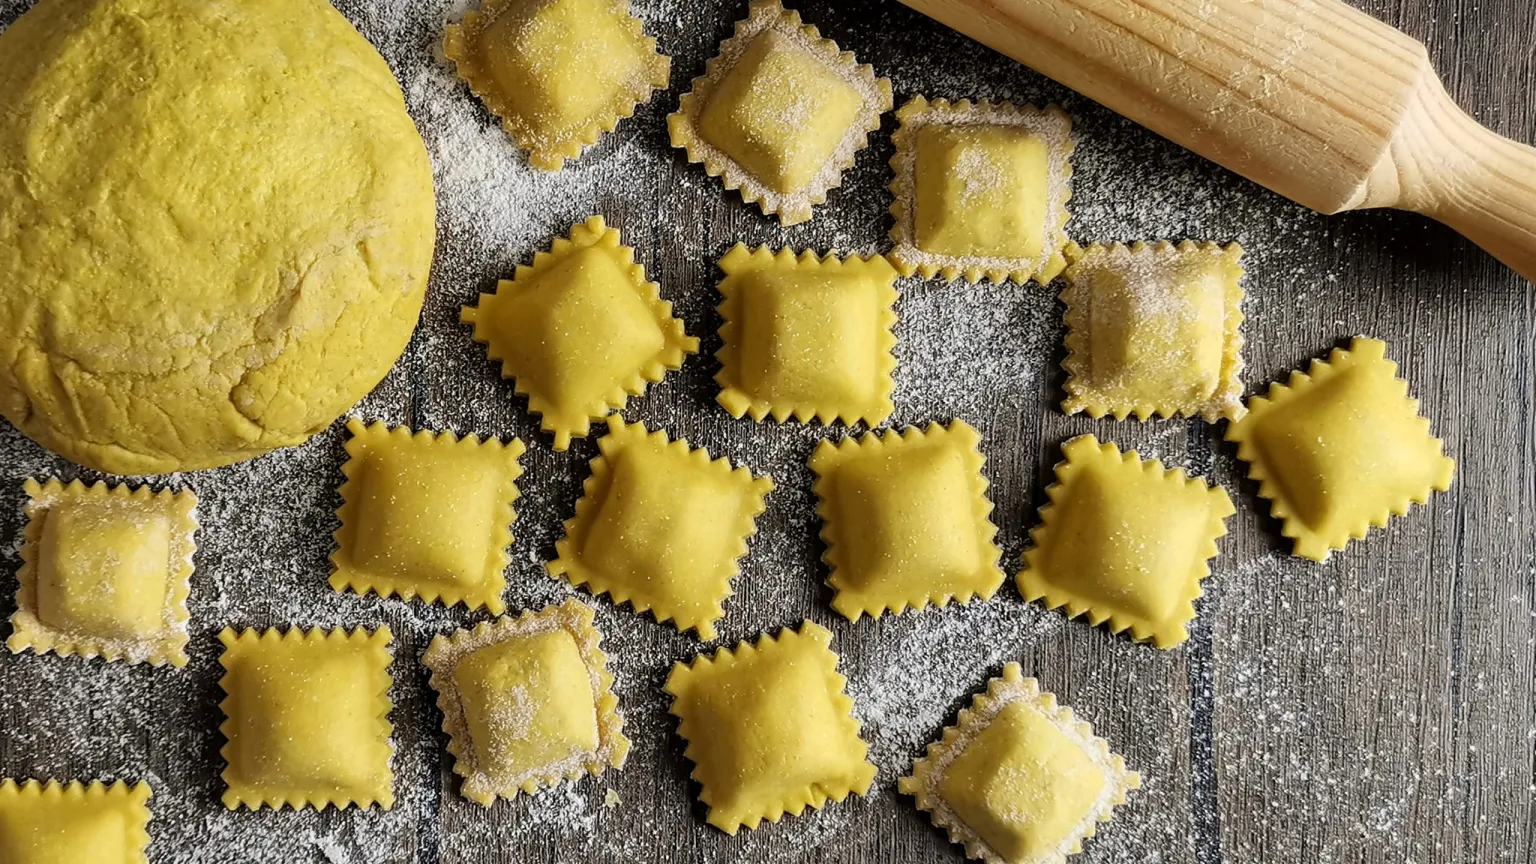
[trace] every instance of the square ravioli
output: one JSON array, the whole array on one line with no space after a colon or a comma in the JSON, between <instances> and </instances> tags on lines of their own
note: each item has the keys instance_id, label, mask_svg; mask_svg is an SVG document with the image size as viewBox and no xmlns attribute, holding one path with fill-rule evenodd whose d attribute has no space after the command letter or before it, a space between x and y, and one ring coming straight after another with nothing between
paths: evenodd
<instances>
[{"instance_id":1,"label":"square ravioli","mask_svg":"<svg viewBox=\"0 0 1536 864\"><path fill-rule=\"evenodd\" d=\"M1069 708L1059 706L1052 694L1040 692L1036 679L1023 677L1018 663L1009 663L975 700L913 766L912 774L897 781L899 791L915 797L919 808L929 813L935 824L946 829L952 842L964 845L968 856L992 864L1062 864L1068 855L1082 851L1082 842L1096 832L1096 823L1109 821L1114 807L1125 803L1127 792L1140 787L1141 780L1087 723L1077 719Z\"/></svg>"},{"instance_id":2,"label":"square ravioli","mask_svg":"<svg viewBox=\"0 0 1536 864\"><path fill-rule=\"evenodd\" d=\"M815 27L802 25L798 13L784 9L777 0L751 0L748 18L737 23L735 34L725 42L667 121L673 146L685 149L690 162L702 162L708 175L721 177L726 189L739 189L745 202L757 202L765 214L777 214L783 226L810 220L813 206L822 203L880 123L880 115L893 106L889 80L876 77L869 65L858 65L851 53L841 52L833 41L821 38Z\"/></svg>"},{"instance_id":3,"label":"square ravioli","mask_svg":"<svg viewBox=\"0 0 1536 864\"><path fill-rule=\"evenodd\" d=\"M819 444L810 460L825 546L823 557L830 568L828 583L835 591L832 607L851 620L930 605L943 606L953 598L964 605L974 597L991 598L1004 580L986 488L979 432L958 418L946 428L934 423L923 430L916 427Z\"/></svg>"},{"instance_id":4,"label":"square ravioli","mask_svg":"<svg viewBox=\"0 0 1536 864\"><path fill-rule=\"evenodd\" d=\"M657 52L655 40L642 33L641 22L630 14L626 0L487 0L479 10L467 13L461 24L447 26L443 50L462 77L495 115L518 146L528 151L531 166L554 171L592 145L668 82L671 61Z\"/></svg>"},{"instance_id":5,"label":"square ravioli","mask_svg":"<svg viewBox=\"0 0 1536 864\"><path fill-rule=\"evenodd\" d=\"M887 254L904 276L955 279L1048 283L1064 269L1073 143L1070 118L1059 108L1016 107L1009 103L929 101L916 96L897 111L899 125L892 138L895 144L891 238L895 247Z\"/></svg>"},{"instance_id":6,"label":"square ravioli","mask_svg":"<svg viewBox=\"0 0 1536 864\"><path fill-rule=\"evenodd\" d=\"M1239 443L1238 457L1249 464L1248 476L1260 484L1259 494L1270 501L1272 516L1283 521L1282 534L1294 540L1294 555L1325 562L1333 550L1342 549L1353 539L1363 538L1372 527L1384 527L1392 515L1404 515L1412 504L1424 504L1432 492L1448 490L1455 472L1455 461L1443 455L1443 443L1430 434L1430 421L1417 415L1418 403L1409 397L1407 382L1396 376L1396 364L1385 357L1385 342L1356 336L1348 350L1335 349L1326 362L1314 360L1307 373L1293 371L1287 385L1273 384L1267 397L1252 397L1247 416L1227 428L1227 440Z\"/></svg>"},{"instance_id":7,"label":"square ravioli","mask_svg":"<svg viewBox=\"0 0 1536 864\"><path fill-rule=\"evenodd\" d=\"M1083 412L1096 419L1108 413L1120 420L1133 413L1140 421L1153 416L1200 416L1211 422L1239 419L1245 411L1241 402L1242 249L1239 245L1185 242L1178 243L1094 245L1084 250L1069 249L1068 284L1061 296L1066 306L1066 397L1061 407L1067 414Z\"/></svg>"},{"instance_id":8,"label":"square ravioli","mask_svg":"<svg viewBox=\"0 0 1536 864\"><path fill-rule=\"evenodd\" d=\"M698 340L685 334L683 322L672 315L672 304L659 298L659 285L646 280L643 267L634 261L634 249L620 244L620 234L597 216L573 227L569 238L556 238L550 252L536 254L532 265L519 265L512 280L501 280L494 294L480 294L478 307L464 307L461 320L474 326L474 339L487 345L489 359L501 362L503 377L515 379L515 392L528 397L530 410L541 416L542 429L554 435L554 450L567 450L572 437L586 437L592 421L606 416L681 365L685 356L698 351Z\"/></svg>"},{"instance_id":9,"label":"square ravioli","mask_svg":"<svg viewBox=\"0 0 1536 864\"><path fill-rule=\"evenodd\" d=\"M346 425L352 436L344 446L349 457L342 469L346 479L339 492L342 497L330 585L337 590L440 602L450 606L463 601L469 608L486 607L495 615L504 611L505 568L511 561L508 553L523 446L517 438L506 444L497 440L387 426L351 418Z\"/></svg>"},{"instance_id":10,"label":"square ravioli","mask_svg":"<svg viewBox=\"0 0 1536 864\"><path fill-rule=\"evenodd\" d=\"M718 262L726 277L720 282L722 320L718 402L736 418L748 414L759 421L771 414L776 421L787 420L879 424L893 412L895 326L896 272L882 256L840 258L832 253L823 258L810 251L750 249L739 243Z\"/></svg>"},{"instance_id":11,"label":"square ravioli","mask_svg":"<svg viewBox=\"0 0 1536 864\"><path fill-rule=\"evenodd\" d=\"M65 485L55 478L42 483L30 478L23 484L28 497L22 543L17 604L7 645L15 654L27 650L135 663L186 665L189 615L187 606L195 545L197 497L189 490L152 492L149 487L107 486L103 481L87 487L77 479Z\"/></svg>"},{"instance_id":12,"label":"square ravioli","mask_svg":"<svg viewBox=\"0 0 1536 864\"><path fill-rule=\"evenodd\" d=\"M1042 601L1051 609L1065 606L1069 618L1086 615L1095 626L1106 622L1115 634L1128 630L1136 641L1151 641L1159 648L1173 648L1187 639L1187 622L1195 616L1193 601L1201 595L1200 581L1210 574L1207 562L1219 553L1215 541L1226 533L1225 519L1236 512L1225 490L1187 476L1183 468L1165 469L1159 460L1142 460L1134 450L1123 454L1114 444L1100 444L1092 434L1075 437L1062 446L1065 459L1055 466L1056 482L1046 489L1050 502L1040 509L1041 522L1031 533L1032 547L1026 553L1017 584L1026 601Z\"/></svg>"},{"instance_id":13,"label":"square ravioli","mask_svg":"<svg viewBox=\"0 0 1536 864\"><path fill-rule=\"evenodd\" d=\"M148 864L150 787L144 783L129 784L119 781L111 784L28 780L23 782L7 779L0 781L0 863L19 864Z\"/></svg>"},{"instance_id":14,"label":"square ravioli","mask_svg":"<svg viewBox=\"0 0 1536 864\"><path fill-rule=\"evenodd\" d=\"M220 752L227 764L222 776L227 786L222 802L230 809L289 806L293 809L381 805L385 810L393 806L392 724L388 721L392 632L385 626L371 633L364 630L224 630L218 637L224 648L220 661L225 673L219 683L227 695L220 706L226 718L219 728L227 740Z\"/></svg>"},{"instance_id":15,"label":"square ravioli","mask_svg":"<svg viewBox=\"0 0 1536 864\"><path fill-rule=\"evenodd\" d=\"M591 608L573 599L537 612L527 611L517 618L503 618L433 639L424 656L442 713L456 772L463 778L462 795L487 807L498 797L515 798L520 791L532 794L542 787L624 766L631 743L622 733L623 722Z\"/></svg>"},{"instance_id":16,"label":"square ravioli","mask_svg":"<svg viewBox=\"0 0 1536 864\"><path fill-rule=\"evenodd\" d=\"M733 469L725 458L711 460L706 450L690 448L685 440L670 441L663 431L651 433L642 424L627 424L617 417L609 419L609 433L598 441L600 454L594 460L573 520L565 522L566 536L556 543L557 557L547 565L550 573L640 611L651 611L660 622L673 621L680 630L693 629L705 640L714 639L723 601L731 595L730 581L739 573L737 561L748 552L746 540L756 532L755 520L764 510L764 497L774 487L770 477L754 477L744 466Z\"/></svg>"},{"instance_id":17,"label":"square ravioli","mask_svg":"<svg viewBox=\"0 0 1536 864\"><path fill-rule=\"evenodd\" d=\"M753 830L765 819L776 823L786 812L798 816L807 808L820 809L829 800L841 802L849 793L867 794L876 772L860 734L831 643L831 632L811 622L803 622L798 632L785 629L776 637L763 635L754 643L745 642L673 667L664 690L674 697L671 712L680 719L679 733L688 744L685 755L696 764L692 777L702 785L700 800L708 806L707 822L733 836L743 826Z\"/></svg>"}]
</instances>

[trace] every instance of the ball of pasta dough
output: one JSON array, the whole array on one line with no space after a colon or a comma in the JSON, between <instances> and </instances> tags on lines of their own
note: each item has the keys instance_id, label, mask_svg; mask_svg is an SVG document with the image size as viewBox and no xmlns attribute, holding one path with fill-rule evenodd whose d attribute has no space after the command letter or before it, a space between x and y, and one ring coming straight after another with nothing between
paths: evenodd
<instances>
[{"instance_id":1,"label":"ball of pasta dough","mask_svg":"<svg viewBox=\"0 0 1536 864\"><path fill-rule=\"evenodd\" d=\"M435 215L430 162L388 65L326 0L42 0L0 34L0 412L30 438L84 465L116 474L159 473L229 464L308 439L375 386L405 347L420 311L433 251Z\"/></svg>"}]
</instances>

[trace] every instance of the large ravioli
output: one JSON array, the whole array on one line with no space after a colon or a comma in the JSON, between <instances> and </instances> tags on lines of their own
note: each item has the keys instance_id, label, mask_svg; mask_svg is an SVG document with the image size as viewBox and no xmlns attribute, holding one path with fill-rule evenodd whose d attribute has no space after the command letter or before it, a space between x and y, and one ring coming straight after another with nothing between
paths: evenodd
<instances>
[{"instance_id":1,"label":"large ravioli","mask_svg":"<svg viewBox=\"0 0 1536 864\"><path fill-rule=\"evenodd\" d=\"M1314 359L1307 373L1293 372L1287 384L1272 384L1268 396L1250 399L1248 415L1228 428L1227 439L1239 443L1238 456L1249 464L1249 476L1260 483L1259 495L1270 500L1273 517L1283 520L1283 535L1294 539L1295 555L1320 561L1389 520L1426 501L1432 492L1448 490L1455 472L1455 462L1443 454L1442 442L1430 435L1428 420L1417 415L1417 402L1407 396L1407 383L1396 376L1396 365L1385 357L1385 342L1357 336L1348 350L1335 349L1326 362Z\"/></svg>"},{"instance_id":2,"label":"large ravioli","mask_svg":"<svg viewBox=\"0 0 1536 864\"><path fill-rule=\"evenodd\" d=\"M504 610L505 567L511 562L508 554L523 444L515 438L505 444L498 440L385 426L349 419L348 461L343 466L342 498L330 584L337 590L412 598L486 608L497 615Z\"/></svg>"},{"instance_id":3,"label":"large ravioli","mask_svg":"<svg viewBox=\"0 0 1536 864\"><path fill-rule=\"evenodd\" d=\"M797 12L785 10L777 0L751 0L748 17L738 23L734 35L726 41L667 121L673 146L685 149L690 161L703 163L708 174L721 177L727 189L739 189L746 202L757 202L765 214L777 214L783 226L810 220L813 206L822 203L880 123L880 115L892 106L890 81L876 77L868 65L857 65L851 53L841 52L833 41L821 38L815 27L803 25Z\"/></svg>"},{"instance_id":4,"label":"large ravioli","mask_svg":"<svg viewBox=\"0 0 1536 864\"><path fill-rule=\"evenodd\" d=\"M777 636L762 635L756 643L742 643L673 667L664 689L674 697L672 711L680 720L679 732L688 743L686 754L695 764L693 776L702 786L700 798L708 807L708 822L733 836L741 827L756 828L764 819L775 823L787 812L794 815L843 799L850 793L866 794L876 772L863 741L831 647L831 632L808 621L797 631L784 630Z\"/></svg>"},{"instance_id":5,"label":"large ravioli","mask_svg":"<svg viewBox=\"0 0 1536 864\"><path fill-rule=\"evenodd\" d=\"M682 364L685 355L698 351L698 340L686 334L681 320L673 317L671 303L661 300L657 283L646 281L643 267L634 261L634 249L621 244L618 230L609 228L599 216L573 227L568 238L556 238L550 251L537 254L531 265L519 265L513 279L500 282L495 293L480 295L479 306L462 309L462 321L473 324L475 340L486 343L489 357L502 363L502 376L515 379L516 392L529 398L529 409L540 416L544 430L553 434L555 450L566 450L572 438L588 435L593 420L602 418Z\"/></svg>"},{"instance_id":6,"label":"large ravioli","mask_svg":"<svg viewBox=\"0 0 1536 864\"><path fill-rule=\"evenodd\" d=\"M1119 420L1131 414L1144 421L1152 416L1200 416L1211 422L1240 419L1245 411L1241 403L1242 248L1236 244L1195 243L1187 240L1176 245L1168 242L1068 248L1067 287L1063 290L1068 354L1063 364L1069 374L1062 408L1065 413L1084 412L1095 419L1109 413Z\"/></svg>"},{"instance_id":7,"label":"large ravioli","mask_svg":"<svg viewBox=\"0 0 1536 864\"><path fill-rule=\"evenodd\" d=\"M1167 649L1187 639L1186 623L1194 617L1193 601L1201 595L1200 582L1209 572L1207 561L1218 553L1215 541L1226 533L1224 521L1235 512L1226 491L1185 475L1184 469L1164 469L1159 460L1142 461L1134 450L1123 454L1112 444L1101 444L1092 435L1082 435L1063 444L1064 461L1055 466L1056 482L1046 490L1051 502L1041 508L1041 523L1031 533L1032 544L1017 582L1026 600L1040 600L1051 608L1065 607L1069 616L1086 615L1095 626L1107 621L1110 628Z\"/></svg>"},{"instance_id":8,"label":"large ravioli","mask_svg":"<svg viewBox=\"0 0 1536 864\"><path fill-rule=\"evenodd\" d=\"M392 634L386 626L374 630L225 630L218 636L225 649L220 659L225 674L220 683L226 695L220 706L226 718L220 729L227 740L220 754L226 759L224 804L229 808L305 808L390 806L394 804L389 690Z\"/></svg>"},{"instance_id":9,"label":"large ravioli","mask_svg":"<svg viewBox=\"0 0 1536 864\"><path fill-rule=\"evenodd\" d=\"M990 598L1004 581L987 492L978 432L963 421L955 420L946 428L935 423L922 430L915 427L819 444L810 460L826 546L823 557L830 567L828 583L834 589L833 608L851 619L947 603L953 598L963 604L975 597Z\"/></svg>"},{"instance_id":10,"label":"large ravioli","mask_svg":"<svg viewBox=\"0 0 1536 864\"><path fill-rule=\"evenodd\" d=\"M659 621L672 621L681 629L695 629L701 639L712 639L738 566L773 483L769 477L755 477L745 468L733 468L725 458L711 460L706 450L690 448L686 441L670 441L663 431L650 432L643 426L609 418L609 433L599 440L600 455L595 458L574 518L565 523L566 535L556 544L557 556L548 566L549 572L641 611L651 611Z\"/></svg>"},{"instance_id":11,"label":"large ravioli","mask_svg":"<svg viewBox=\"0 0 1536 864\"><path fill-rule=\"evenodd\" d=\"M1016 107L1010 103L928 100L918 95L897 110L899 125L892 137L897 150L893 158L891 251L887 254L904 276L953 279L1048 283L1064 269L1073 143L1070 118L1058 108Z\"/></svg>"},{"instance_id":12,"label":"large ravioli","mask_svg":"<svg viewBox=\"0 0 1536 864\"><path fill-rule=\"evenodd\" d=\"M726 277L720 283L722 319L718 402L734 416L788 420L879 424L893 412L895 326L896 272L883 257L819 257L810 251L751 249L739 243L718 262Z\"/></svg>"},{"instance_id":13,"label":"large ravioli","mask_svg":"<svg viewBox=\"0 0 1536 864\"><path fill-rule=\"evenodd\" d=\"M109 486L99 481L88 488L77 479L66 485L53 478L42 484L30 478L23 484L28 496L17 601L8 647L14 652L26 650L155 664L186 665L189 615L186 604L193 567L197 498L190 490L153 492L149 487Z\"/></svg>"}]
</instances>

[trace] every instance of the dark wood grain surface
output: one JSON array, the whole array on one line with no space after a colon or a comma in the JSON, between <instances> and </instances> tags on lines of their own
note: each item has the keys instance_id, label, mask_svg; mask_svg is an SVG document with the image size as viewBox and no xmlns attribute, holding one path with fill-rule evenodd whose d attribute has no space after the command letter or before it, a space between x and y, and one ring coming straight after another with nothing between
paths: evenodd
<instances>
[{"instance_id":1,"label":"dark wood grain surface","mask_svg":"<svg viewBox=\"0 0 1536 864\"><path fill-rule=\"evenodd\" d=\"M155 787L152 862L857 862L961 861L962 857L894 787L894 779L1001 665L1014 659L1096 726L1148 781L1080 857L1083 862L1525 862L1533 859L1536 722L1536 419L1532 415L1536 292L1449 229L1397 212L1316 216L1190 155L891 1L802 0L803 16L893 81L899 102L915 94L1062 103L1074 117L1079 138L1071 233L1077 240L1236 239L1248 249L1247 392L1253 393L1358 333L1382 337L1459 469L1454 488L1320 565L1293 559L1218 429L1200 421L1118 422L1061 415L1060 308L1051 288L901 281L897 425L961 416L982 430L1006 567L1013 574L1063 439L1087 431L1221 482L1238 503L1186 646L1163 652L1023 603L1011 582L989 602L849 624L829 611L806 458L817 440L841 430L733 421L713 401L716 259L736 241L875 252L886 247L891 118L811 223L783 230L667 147L663 120L746 4L635 3L674 64L672 86L561 175L532 179L480 106L432 60L447 9L428 0L338 3L394 65L437 166L441 208L438 263L417 337L390 377L354 413L418 426L522 437L529 444L507 600L513 609L546 604L570 593L542 572L596 449L590 440L558 454L457 320L457 309L593 211L616 223L705 348L625 412L773 476L778 484L728 606L721 645L809 617L831 627L881 775L871 795L730 838L705 825L660 686L670 665L702 650L693 638L596 599L635 750L625 770L484 810L459 797L419 655L432 635L484 618L484 613L333 593L325 584L342 454L340 424L307 445L227 469L154 480L194 488L202 500L190 667L179 671L28 655L0 656L0 776L146 779ZM396 632L397 807L391 812L228 813L220 806L217 632L226 625L380 625ZM1426 41L1456 99L1489 127L1518 140L1536 140L1536 6L1525 0L1362 0L1359 5ZM0 427L0 615L10 614L24 476L90 476ZM0 0L1 27L32 0ZM500 160L491 169L466 160L490 152Z\"/></svg>"}]
</instances>

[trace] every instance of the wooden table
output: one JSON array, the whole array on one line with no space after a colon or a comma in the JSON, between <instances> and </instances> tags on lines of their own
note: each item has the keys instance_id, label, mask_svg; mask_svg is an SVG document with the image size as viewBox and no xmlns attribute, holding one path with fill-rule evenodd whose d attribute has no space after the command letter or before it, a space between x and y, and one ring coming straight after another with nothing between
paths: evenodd
<instances>
[{"instance_id":1,"label":"wooden table","mask_svg":"<svg viewBox=\"0 0 1536 864\"><path fill-rule=\"evenodd\" d=\"M431 61L445 4L417 0L339 3L393 63L437 162L442 210L438 266L418 334L394 373L355 413L425 427L519 436L529 443L508 597L511 608L543 605L570 593L541 570L580 491L592 441L559 455L457 320L458 308L592 211L617 223L705 349L625 412L774 476L778 484L722 627L726 644L809 617L831 627L881 775L871 795L730 838L705 825L660 686L671 663L696 654L694 639L596 599L635 750L626 769L485 810L459 798L419 656L429 638L484 614L334 593L325 585L343 438L339 425L305 446L227 469L169 478L202 498L191 665L180 672L29 655L0 657L0 776L147 779L155 786L152 862L896 862L961 861L961 856L894 787L894 779L1003 663L1015 659L1094 724L1148 781L1079 859L1085 862L1479 862L1532 860L1536 534L1532 287L1444 228L1400 213L1317 217L1198 159L888 0L804 0L804 17L893 80L899 101L915 94L1062 103L1078 122L1073 234L1079 241L1170 237L1240 241L1248 250L1247 381L1250 394L1359 333L1382 337L1460 469L1453 489L1319 566L1293 558L1218 429L1200 421L1118 422L1061 415L1061 323L1053 288L902 282L897 424L962 417L982 429L1005 563L1014 572L1063 439L1087 431L1210 477L1232 491L1238 507L1186 646L1162 652L1023 603L1010 581L993 601L851 624L830 613L805 460L817 440L842 430L733 421L714 404L715 259L736 241L872 251L885 248L890 120L812 223L783 231L666 146L663 120L745 4L635 3L674 64L673 85L567 172L532 180L480 107ZM217 631L226 626L383 624L395 630L396 809L388 812L229 813L221 805ZM1428 42L1456 99L1494 129L1520 140L1536 139L1536 7L1522 0L1367 0L1359 4ZM24 476L82 472L0 427L0 571L15 571ZM0 26L32 1L0 0ZM12 611L10 576L0 577L0 616Z\"/></svg>"}]
</instances>

